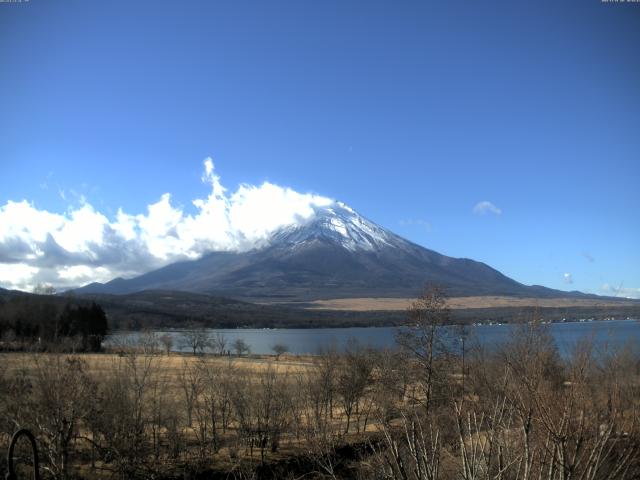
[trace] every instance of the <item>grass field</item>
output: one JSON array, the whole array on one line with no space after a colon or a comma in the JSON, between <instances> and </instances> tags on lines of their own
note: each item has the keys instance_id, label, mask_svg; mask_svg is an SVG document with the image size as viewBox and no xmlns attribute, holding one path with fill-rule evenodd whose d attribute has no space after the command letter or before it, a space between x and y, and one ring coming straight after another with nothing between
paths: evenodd
<instances>
[{"instance_id":1,"label":"grass field","mask_svg":"<svg viewBox=\"0 0 640 480\"><path fill-rule=\"evenodd\" d=\"M279 374L290 373L303 373L315 367L311 357L302 356L284 355L278 360L272 355L252 355L247 357L205 356L177 353L173 352L169 355L156 354L152 357L157 369L161 370L166 379L177 381L181 371L187 366L194 366L204 361L212 368L228 366L230 362L236 370L240 370L246 373L261 373L270 368ZM24 371L29 372L35 368L35 362L44 360L48 357L60 354L14 352L10 353L0 353L0 358L3 364L5 374L9 376L18 371ZM89 373L99 378L112 371L114 364L121 361L122 357L116 353L86 354L67 355L82 359L86 364ZM141 355L136 360L141 363L150 357Z\"/></svg>"},{"instance_id":2,"label":"grass field","mask_svg":"<svg viewBox=\"0 0 640 480\"><path fill-rule=\"evenodd\" d=\"M545 299L537 298L525 298L498 296L472 296L468 297L453 297L448 299L447 304L451 310L481 308L496 308L513 307L517 308L532 307L546 308L551 307L559 308L578 307L605 307L610 306L617 307L626 305L636 306L639 302L625 299L615 300L607 299L603 300L598 299L552 298ZM308 308L318 310L376 311L393 311L406 310L415 299L407 298L352 298L319 300L308 302Z\"/></svg>"}]
</instances>

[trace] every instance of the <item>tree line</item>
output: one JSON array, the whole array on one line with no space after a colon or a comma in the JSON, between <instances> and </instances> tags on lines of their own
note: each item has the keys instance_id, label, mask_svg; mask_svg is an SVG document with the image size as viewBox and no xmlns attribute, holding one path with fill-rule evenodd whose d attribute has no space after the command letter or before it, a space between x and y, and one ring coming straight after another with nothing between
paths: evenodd
<instances>
[{"instance_id":1,"label":"tree line","mask_svg":"<svg viewBox=\"0 0 640 480\"><path fill-rule=\"evenodd\" d=\"M71 299L46 295L22 295L12 297L0 304L0 350L49 349L92 352L100 351L102 343L109 329L107 317L103 309L94 302L75 302Z\"/></svg>"}]
</instances>

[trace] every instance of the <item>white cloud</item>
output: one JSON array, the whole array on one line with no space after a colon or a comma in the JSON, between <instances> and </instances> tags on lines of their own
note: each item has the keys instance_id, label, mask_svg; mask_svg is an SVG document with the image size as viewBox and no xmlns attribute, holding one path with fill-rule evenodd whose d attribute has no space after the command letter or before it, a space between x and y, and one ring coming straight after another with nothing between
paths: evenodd
<instances>
[{"instance_id":1,"label":"white cloud","mask_svg":"<svg viewBox=\"0 0 640 480\"><path fill-rule=\"evenodd\" d=\"M572 275L571 273L564 273L563 276L563 280L565 284L573 284L573 280Z\"/></svg>"},{"instance_id":2,"label":"white cloud","mask_svg":"<svg viewBox=\"0 0 640 480\"><path fill-rule=\"evenodd\" d=\"M111 279L111 273L109 269L101 266L99 267L92 267L85 265L77 265L75 266L63 267L58 270L58 276L62 279L67 280L75 284L86 283L96 281L103 282Z\"/></svg>"},{"instance_id":3,"label":"white cloud","mask_svg":"<svg viewBox=\"0 0 640 480\"><path fill-rule=\"evenodd\" d=\"M0 284L9 289L26 290L31 290L35 287L35 283L31 283L34 276L38 273L39 269L25 264L14 264L0 263Z\"/></svg>"},{"instance_id":4,"label":"white cloud","mask_svg":"<svg viewBox=\"0 0 640 480\"><path fill-rule=\"evenodd\" d=\"M61 228L52 233L55 240L61 247L71 252L80 251L91 251L87 246L93 244L102 245L104 236L103 229L110 224L108 219L100 213L95 211L93 207L89 204L85 203L81 208L74 210L70 213L70 221L64 222Z\"/></svg>"},{"instance_id":5,"label":"white cloud","mask_svg":"<svg viewBox=\"0 0 640 480\"><path fill-rule=\"evenodd\" d=\"M634 299L640 299L640 288L626 288L621 285L617 287L604 283L600 289L603 295Z\"/></svg>"},{"instance_id":6,"label":"white cloud","mask_svg":"<svg viewBox=\"0 0 640 480\"><path fill-rule=\"evenodd\" d=\"M253 244L268 236L273 231L286 225L294 224L311 218L314 214L314 207L320 207L329 206L333 201L325 197L307 194L301 194L289 188L283 188L273 184L266 182L259 187L248 185L243 185L231 196L229 204L229 216L231 230L241 233L243 239Z\"/></svg>"},{"instance_id":7,"label":"white cloud","mask_svg":"<svg viewBox=\"0 0 640 480\"><path fill-rule=\"evenodd\" d=\"M111 226L114 230L119 235L126 240L134 240L137 234L136 229L137 225L134 217L123 212L121 208L119 208L116 217L117 221L113 224Z\"/></svg>"},{"instance_id":8,"label":"white cloud","mask_svg":"<svg viewBox=\"0 0 640 480\"><path fill-rule=\"evenodd\" d=\"M25 200L19 202L9 201L0 208L0 286L28 290L40 282L53 285L58 289L85 284L94 281L105 281L118 276L130 277L179 260L196 258L206 252L219 250L234 251L246 250L261 244L276 230L284 226L303 222L314 216L315 208L331 205L335 200L317 195L299 192L267 182L257 186L245 184L229 195L216 172L213 161L208 157L204 162L203 181L211 186L211 192L207 198L193 200L196 214L187 214L182 207L173 205L169 193L163 194L158 201L149 205L145 213L131 214L119 209L114 219L110 219L85 201L61 214L42 210Z\"/></svg>"},{"instance_id":9,"label":"white cloud","mask_svg":"<svg viewBox=\"0 0 640 480\"><path fill-rule=\"evenodd\" d=\"M184 254L180 238L177 231L178 227L184 219L182 210L171 205L169 193L164 193L159 201L148 206L148 211L146 215L142 214L136 216L135 221L140 233L140 239L146 246L150 254L155 257L165 260L174 255Z\"/></svg>"},{"instance_id":10,"label":"white cloud","mask_svg":"<svg viewBox=\"0 0 640 480\"><path fill-rule=\"evenodd\" d=\"M498 215L502 215L502 210L495 205L489 201L481 201L476 204L473 209L473 213L479 215L484 215L488 213Z\"/></svg>"}]
</instances>

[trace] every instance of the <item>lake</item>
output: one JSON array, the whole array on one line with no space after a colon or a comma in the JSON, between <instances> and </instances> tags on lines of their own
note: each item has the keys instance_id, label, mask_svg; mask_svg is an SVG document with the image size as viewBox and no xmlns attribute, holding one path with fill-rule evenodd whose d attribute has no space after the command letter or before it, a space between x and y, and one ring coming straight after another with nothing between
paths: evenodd
<instances>
[{"instance_id":1,"label":"lake","mask_svg":"<svg viewBox=\"0 0 640 480\"><path fill-rule=\"evenodd\" d=\"M243 339L250 347L253 354L272 354L271 347L277 343L287 345L289 353L300 354L313 354L333 346L343 351L349 339L356 339L359 344L371 346L375 348L394 348L396 327L358 327L353 328L283 329L208 329L209 334L214 335L220 333L224 335L229 345L238 338ZM595 321L556 323L546 325L555 340L561 354L565 356L570 354L578 341L591 338L599 349L615 349L631 343L640 348L640 320L621 320ZM468 327L468 345L477 342L486 346L497 346L509 339L515 325L503 324L501 325L480 325ZM141 332L118 332L108 336L107 344L121 341L136 342ZM168 334L174 337L173 351L189 351L188 347L182 345L180 330L155 331L159 335ZM458 337L454 330L450 330L452 337Z\"/></svg>"}]
</instances>

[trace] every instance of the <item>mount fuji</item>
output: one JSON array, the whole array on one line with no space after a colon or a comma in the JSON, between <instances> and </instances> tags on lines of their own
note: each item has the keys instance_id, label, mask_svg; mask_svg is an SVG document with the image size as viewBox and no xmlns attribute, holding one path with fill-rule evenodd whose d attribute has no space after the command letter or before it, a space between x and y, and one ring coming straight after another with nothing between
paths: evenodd
<instances>
[{"instance_id":1,"label":"mount fuji","mask_svg":"<svg viewBox=\"0 0 640 480\"><path fill-rule=\"evenodd\" d=\"M577 292L564 292L537 286L527 286L509 278L486 264L469 259L448 257L413 243L368 220L343 203L335 202L328 206L314 207L315 213L306 221L279 229L261 244L251 250L242 252L211 252L196 260L178 262L130 279L117 278L105 284L93 283L76 290L77 293L127 294L145 290L173 290L216 295L260 301L304 301L333 298L378 297L412 298L417 295L426 282L434 282L444 286L450 296L492 295L538 297L563 297L584 295Z\"/></svg>"}]
</instances>

